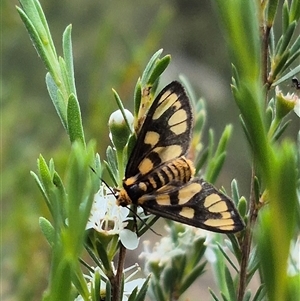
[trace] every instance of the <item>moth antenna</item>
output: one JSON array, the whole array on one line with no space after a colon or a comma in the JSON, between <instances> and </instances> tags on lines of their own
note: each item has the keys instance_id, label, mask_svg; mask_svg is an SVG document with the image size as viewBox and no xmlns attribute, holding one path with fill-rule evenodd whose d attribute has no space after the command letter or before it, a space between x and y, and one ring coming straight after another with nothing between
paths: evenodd
<instances>
[{"instance_id":1,"label":"moth antenna","mask_svg":"<svg viewBox=\"0 0 300 301\"><path fill-rule=\"evenodd\" d=\"M95 170L91 165L90 168L90 169L97 175L101 182L103 182L110 192L115 196L116 196L115 192L108 184L105 180L98 176L97 172Z\"/></svg>"},{"instance_id":2,"label":"moth antenna","mask_svg":"<svg viewBox=\"0 0 300 301\"><path fill-rule=\"evenodd\" d=\"M129 207L127 207L133 214L134 219L138 218L147 228L148 229L150 230L155 234L159 236L163 236L162 235L158 233L149 226L135 211ZM136 228L137 232L138 232L137 226ZM135 223L136 225L136 221L135 219Z\"/></svg>"}]
</instances>

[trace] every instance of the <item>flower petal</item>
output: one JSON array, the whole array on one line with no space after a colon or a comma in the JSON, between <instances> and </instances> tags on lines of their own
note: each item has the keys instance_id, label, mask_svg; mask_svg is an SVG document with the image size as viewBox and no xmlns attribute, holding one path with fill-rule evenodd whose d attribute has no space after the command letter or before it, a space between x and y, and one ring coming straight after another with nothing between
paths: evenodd
<instances>
[{"instance_id":1,"label":"flower petal","mask_svg":"<svg viewBox=\"0 0 300 301\"><path fill-rule=\"evenodd\" d=\"M132 250L136 249L139 243L139 238L138 238L136 233L127 229L124 229L120 231L119 236L120 240L124 247L130 250Z\"/></svg>"}]
</instances>

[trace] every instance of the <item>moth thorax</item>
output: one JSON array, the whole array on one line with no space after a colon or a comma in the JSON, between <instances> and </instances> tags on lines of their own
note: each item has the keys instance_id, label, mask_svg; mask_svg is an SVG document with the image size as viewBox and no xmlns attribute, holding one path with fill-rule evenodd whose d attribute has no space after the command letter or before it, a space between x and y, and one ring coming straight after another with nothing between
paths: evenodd
<instances>
[{"instance_id":1,"label":"moth thorax","mask_svg":"<svg viewBox=\"0 0 300 301\"><path fill-rule=\"evenodd\" d=\"M125 207L131 204L132 204L132 202L125 189L121 189L123 190L120 190L118 197L116 201L117 205L120 206Z\"/></svg>"}]
</instances>

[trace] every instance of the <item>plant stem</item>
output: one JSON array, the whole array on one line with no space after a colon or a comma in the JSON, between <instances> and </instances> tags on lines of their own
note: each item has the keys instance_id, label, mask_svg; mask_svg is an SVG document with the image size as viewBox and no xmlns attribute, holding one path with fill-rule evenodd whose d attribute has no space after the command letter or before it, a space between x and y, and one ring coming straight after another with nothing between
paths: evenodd
<instances>
[{"instance_id":1,"label":"plant stem","mask_svg":"<svg viewBox=\"0 0 300 301\"><path fill-rule=\"evenodd\" d=\"M244 296L247 285L247 269L249 258L250 251L251 247L252 237L252 232L256 222L258 210L256 203L254 188L254 180L255 176L254 167L252 167L251 185L250 200L249 218L245 232L244 241L243 239L242 248L242 253L240 269L240 274L238 292L238 301L242 301Z\"/></svg>"},{"instance_id":2,"label":"plant stem","mask_svg":"<svg viewBox=\"0 0 300 301\"><path fill-rule=\"evenodd\" d=\"M124 267L125 258L126 252L126 248L121 244L120 243L119 257L118 261L118 265L116 274L114 278L113 287L113 296L112 300L117 301L121 301L121 286L122 278Z\"/></svg>"}]
</instances>

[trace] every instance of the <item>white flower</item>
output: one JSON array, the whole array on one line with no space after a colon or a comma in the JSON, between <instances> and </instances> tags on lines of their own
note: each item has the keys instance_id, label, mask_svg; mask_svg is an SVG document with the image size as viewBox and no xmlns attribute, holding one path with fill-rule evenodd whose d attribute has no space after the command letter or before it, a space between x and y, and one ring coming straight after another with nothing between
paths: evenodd
<instances>
[{"instance_id":1,"label":"white flower","mask_svg":"<svg viewBox=\"0 0 300 301\"><path fill-rule=\"evenodd\" d=\"M117 206L115 197L107 187L107 186L102 183L99 190L95 196L90 215L88 222L85 229L94 229L98 232L103 233L107 235L113 235L118 234L121 242L126 248L131 250L136 248L138 245L139 239L136 234L136 233L124 228L128 225L127 219L129 219L128 215L130 211L127 207Z\"/></svg>"}]
</instances>

